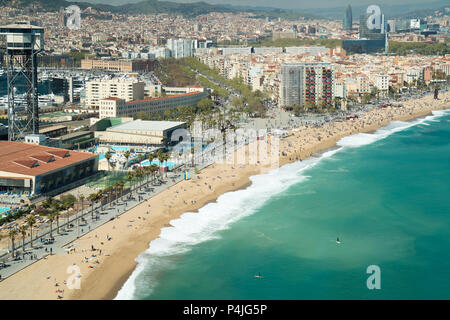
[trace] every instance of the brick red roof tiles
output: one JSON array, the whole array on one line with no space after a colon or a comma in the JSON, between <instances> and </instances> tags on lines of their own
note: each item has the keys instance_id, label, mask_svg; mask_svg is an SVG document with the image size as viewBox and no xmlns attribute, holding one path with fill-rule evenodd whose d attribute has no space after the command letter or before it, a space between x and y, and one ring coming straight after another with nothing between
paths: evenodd
<instances>
[{"instance_id":1,"label":"brick red roof tiles","mask_svg":"<svg viewBox=\"0 0 450 320\"><path fill-rule=\"evenodd\" d=\"M97 157L97 155L90 153L71 151L63 149L49 147L8 141L0 141L0 171L31 176L37 176L49 172L54 171L84 160ZM54 161L47 161L53 156Z\"/></svg>"}]
</instances>

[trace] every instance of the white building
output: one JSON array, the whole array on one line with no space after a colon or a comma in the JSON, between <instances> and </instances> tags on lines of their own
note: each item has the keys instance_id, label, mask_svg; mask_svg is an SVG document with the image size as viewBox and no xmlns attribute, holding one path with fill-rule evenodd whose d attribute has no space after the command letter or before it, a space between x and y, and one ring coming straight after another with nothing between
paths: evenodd
<instances>
[{"instance_id":1,"label":"white building","mask_svg":"<svg viewBox=\"0 0 450 320\"><path fill-rule=\"evenodd\" d=\"M383 91L387 91L389 88L389 81L390 77L387 75L376 75L374 78L374 86L379 90Z\"/></svg>"},{"instance_id":2,"label":"white building","mask_svg":"<svg viewBox=\"0 0 450 320\"><path fill-rule=\"evenodd\" d=\"M170 51L171 52L171 56L175 58L183 58L191 56L193 56L193 47L192 40L190 39L168 39L167 42L167 47Z\"/></svg>"},{"instance_id":3,"label":"white building","mask_svg":"<svg viewBox=\"0 0 450 320\"><path fill-rule=\"evenodd\" d=\"M112 97L123 99L126 101L144 99L144 91L145 83L133 78L114 78L112 79L102 79L90 81L86 83L86 106L93 109L98 109L100 106L100 100L105 98Z\"/></svg>"}]
</instances>

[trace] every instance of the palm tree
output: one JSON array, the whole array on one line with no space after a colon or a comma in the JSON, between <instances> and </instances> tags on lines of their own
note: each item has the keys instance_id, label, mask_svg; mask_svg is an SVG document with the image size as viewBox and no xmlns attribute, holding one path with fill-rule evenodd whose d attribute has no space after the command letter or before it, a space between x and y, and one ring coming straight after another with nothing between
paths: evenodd
<instances>
[{"instance_id":1,"label":"palm tree","mask_svg":"<svg viewBox=\"0 0 450 320\"><path fill-rule=\"evenodd\" d=\"M81 209L81 213L83 214L84 207L84 203L85 197L84 195L80 195L79 197L79 201L81 201L81 206L82 204Z\"/></svg>"},{"instance_id":2,"label":"palm tree","mask_svg":"<svg viewBox=\"0 0 450 320\"><path fill-rule=\"evenodd\" d=\"M53 212L53 214L55 217L57 225L57 231L58 235L60 233L59 228L59 219L61 215L61 212L58 210L57 210Z\"/></svg>"},{"instance_id":3,"label":"palm tree","mask_svg":"<svg viewBox=\"0 0 450 320\"><path fill-rule=\"evenodd\" d=\"M128 164L128 160L131 154L130 151L127 150L124 154L124 156L126 159L126 167Z\"/></svg>"},{"instance_id":4,"label":"palm tree","mask_svg":"<svg viewBox=\"0 0 450 320\"><path fill-rule=\"evenodd\" d=\"M110 160L112 156L112 154L110 151L106 152L105 157L106 161L107 159L108 167L108 172L110 169Z\"/></svg>"},{"instance_id":5,"label":"palm tree","mask_svg":"<svg viewBox=\"0 0 450 320\"><path fill-rule=\"evenodd\" d=\"M134 173L132 172L127 172L127 179L129 180L130 186L130 194L132 194L133 188L132 181L134 177Z\"/></svg>"},{"instance_id":6,"label":"palm tree","mask_svg":"<svg viewBox=\"0 0 450 320\"><path fill-rule=\"evenodd\" d=\"M36 222L36 217L31 214L26 217L26 222L28 225L30 229L30 246L33 247L32 229Z\"/></svg>"},{"instance_id":7,"label":"palm tree","mask_svg":"<svg viewBox=\"0 0 450 320\"><path fill-rule=\"evenodd\" d=\"M54 238L53 237L52 231L53 232L52 226L53 228L52 224L56 217L54 212L53 212L48 215L48 219L50 222L50 238Z\"/></svg>"},{"instance_id":8,"label":"palm tree","mask_svg":"<svg viewBox=\"0 0 450 320\"><path fill-rule=\"evenodd\" d=\"M28 227L25 225L23 225L19 227L19 230L22 236L22 249L24 253L25 251L25 239Z\"/></svg>"},{"instance_id":9,"label":"palm tree","mask_svg":"<svg viewBox=\"0 0 450 320\"><path fill-rule=\"evenodd\" d=\"M94 206L97 198L97 194L95 193L93 193L89 195L88 198L91 203L91 217L93 220Z\"/></svg>"},{"instance_id":10,"label":"palm tree","mask_svg":"<svg viewBox=\"0 0 450 320\"><path fill-rule=\"evenodd\" d=\"M14 242L15 238L16 237L18 233L17 229L13 229L9 231L9 238L11 239L12 247L12 257L14 257L15 246Z\"/></svg>"},{"instance_id":11,"label":"palm tree","mask_svg":"<svg viewBox=\"0 0 450 320\"><path fill-rule=\"evenodd\" d=\"M138 187L140 187L140 184L139 183L144 174L143 170L140 168L138 168L135 173L135 177L137 178L138 182Z\"/></svg>"}]
</instances>

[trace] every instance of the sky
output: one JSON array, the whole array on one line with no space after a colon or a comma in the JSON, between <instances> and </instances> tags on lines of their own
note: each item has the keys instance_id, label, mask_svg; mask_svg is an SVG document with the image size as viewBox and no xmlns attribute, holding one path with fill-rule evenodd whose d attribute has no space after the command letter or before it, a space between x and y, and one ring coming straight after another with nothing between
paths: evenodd
<instances>
[{"instance_id":1,"label":"sky","mask_svg":"<svg viewBox=\"0 0 450 320\"><path fill-rule=\"evenodd\" d=\"M258 6L275 7L289 9L300 9L341 7L350 4L353 6L358 6L375 4L382 5L399 5L403 4L406 5L428 2L435 2L431 0L313 0L315 1L307 0L229 0L201 0L212 4L224 4L239 5ZM139 2L143 0L82 0L80 1L115 4L124 4L134 2ZM185 3L202 1L198 0L168 0L166 1Z\"/></svg>"}]
</instances>

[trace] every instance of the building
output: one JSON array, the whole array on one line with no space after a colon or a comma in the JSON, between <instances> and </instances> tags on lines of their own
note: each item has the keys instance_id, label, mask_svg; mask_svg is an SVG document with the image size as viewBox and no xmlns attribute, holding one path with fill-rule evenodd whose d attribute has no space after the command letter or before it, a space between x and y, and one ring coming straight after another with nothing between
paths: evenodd
<instances>
[{"instance_id":1,"label":"building","mask_svg":"<svg viewBox=\"0 0 450 320\"><path fill-rule=\"evenodd\" d=\"M115 78L111 79L102 79L90 81L86 83L86 98L85 103L87 107L98 110L100 106L100 100L109 97L113 97L123 99L126 101L139 100L144 99L145 87L145 83L137 80L136 78Z\"/></svg>"},{"instance_id":2,"label":"building","mask_svg":"<svg viewBox=\"0 0 450 320\"><path fill-rule=\"evenodd\" d=\"M0 169L0 191L25 192L31 194L37 194L50 192L56 192L97 172L98 168L98 156L90 153L70 151L68 150L37 145L10 141L0 141L0 161L2 165Z\"/></svg>"},{"instance_id":3,"label":"building","mask_svg":"<svg viewBox=\"0 0 450 320\"><path fill-rule=\"evenodd\" d=\"M129 59L123 60L99 59L100 60L83 59L81 62L81 69L88 70L99 69L111 71L122 72L136 72L149 71L153 70L156 63L156 59L127 60Z\"/></svg>"},{"instance_id":4,"label":"building","mask_svg":"<svg viewBox=\"0 0 450 320\"><path fill-rule=\"evenodd\" d=\"M204 92L205 90L205 88L197 85L192 85L194 86L186 87L163 87L162 89L166 95L174 95L190 93L195 92Z\"/></svg>"},{"instance_id":5,"label":"building","mask_svg":"<svg viewBox=\"0 0 450 320\"><path fill-rule=\"evenodd\" d=\"M206 91L196 91L188 93L162 97L151 98L126 102L125 100L113 97L100 100L100 104L99 115L100 119L111 117L132 117L138 115L138 113L153 114L151 115L163 114L165 110L176 108L180 106L195 106L202 99L207 97Z\"/></svg>"},{"instance_id":6,"label":"building","mask_svg":"<svg viewBox=\"0 0 450 320\"><path fill-rule=\"evenodd\" d=\"M390 77L387 75L376 75L374 78L374 85L378 90L383 91L387 91L389 88L389 81Z\"/></svg>"},{"instance_id":7,"label":"building","mask_svg":"<svg viewBox=\"0 0 450 320\"><path fill-rule=\"evenodd\" d=\"M361 94L365 94L370 93L370 89L369 80L367 77L363 76L359 76L356 78L357 86L357 90L356 88L357 93Z\"/></svg>"},{"instance_id":8,"label":"building","mask_svg":"<svg viewBox=\"0 0 450 320\"><path fill-rule=\"evenodd\" d=\"M303 46L299 47L286 47L285 50L287 54L292 54L297 55L306 54L316 55L325 54L330 51L329 50L328 48L321 46Z\"/></svg>"},{"instance_id":9,"label":"building","mask_svg":"<svg viewBox=\"0 0 450 320\"><path fill-rule=\"evenodd\" d=\"M179 140L171 141L172 135L173 132L178 129L186 129L186 123L182 122L162 121L152 121L134 120L134 121L122 123L108 128L104 131L96 131L95 136L100 142L107 143L121 143L130 145L152 145L165 146L177 143L180 141Z\"/></svg>"},{"instance_id":10,"label":"building","mask_svg":"<svg viewBox=\"0 0 450 320\"><path fill-rule=\"evenodd\" d=\"M49 138L53 138L61 136L67 134L67 126L61 125L49 125L51 126L41 127L39 130L39 134L44 135Z\"/></svg>"},{"instance_id":11,"label":"building","mask_svg":"<svg viewBox=\"0 0 450 320\"><path fill-rule=\"evenodd\" d=\"M272 40L275 41L281 39L296 39L297 37L297 32L294 30L291 30L287 31L274 31L272 34Z\"/></svg>"},{"instance_id":12,"label":"building","mask_svg":"<svg viewBox=\"0 0 450 320\"><path fill-rule=\"evenodd\" d=\"M387 39L377 40L360 39L358 40L342 40L342 47L346 52L348 54L368 54L381 53L386 51Z\"/></svg>"},{"instance_id":13,"label":"building","mask_svg":"<svg viewBox=\"0 0 450 320\"><path fill-rule=\"evenodd\" d=\"M171 56L175 58L183 58L191 56L193 56L193 44L191 39L168 39L167 42L167 47L171 52Z\"/></svg>"},{"instance_id":14,"label":"building","mask_svg":"<svg viewBox=\"0 0 450 320\"><path fill-rule=\"evenodd\" d=\"M329 63L291 63L281 65L280 105L283 107L291 107L294 105L302 106L308 103L319 104L331 104L333 96L334 80L334 71L332 65Z\"/></svg>"},{"instance_id":15,"label":"building","mask_svg":"<svg viewBox=\"0 0 450 320\"><path fill-rule=\"evenodd\" d=\"M343 29L346 30L352 30L353 21L352 14L352 9L350 4L349 4L346 10L346 12L343 21Z\"/></svg>"}]
</instances>

